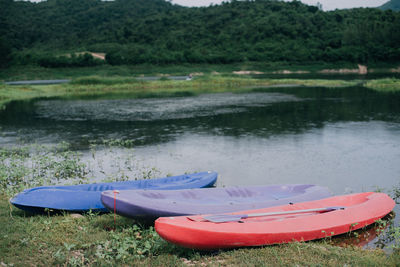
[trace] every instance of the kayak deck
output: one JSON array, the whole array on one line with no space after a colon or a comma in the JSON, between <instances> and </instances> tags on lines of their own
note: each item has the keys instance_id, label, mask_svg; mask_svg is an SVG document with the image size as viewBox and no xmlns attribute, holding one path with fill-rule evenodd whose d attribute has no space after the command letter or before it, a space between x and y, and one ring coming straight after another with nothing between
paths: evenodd
<instances>
[{"instance_id":1,"label":"kayak deck","mask_svg":"<svg viewBox=\"0 0 400 267\"><path fill-rule=\"evenodd\" d=\"M331 193L327 188L315 185L301 184L295 185L275 185L219 188L193 189L164 191L146 190L127 190L121 191L116 194L112 191L106 191L102 193L101 199L105 207L119 214L127 217L147 219L169 216L187 215L211 213L218 213L274 206L307 201L329 197Z\"/></svg>"},{"instance_id":2,"label":"kayak deck","mask_svg":"<svg viewBox=\"0 0 400 267\"><path fill-rule=\"evenodd\" d=\"M313 201L262 209L236 212L230 214L246 214L291 211L339 206L345 208L324 212L314 212L272 216L264 216L242 219L238 221L229 221L217 223L204 220L205 215L172 217L158 218L155 223L155 227L160 236L168 241L188 248L203 249L207 250L248 246L257 246L298 241L307 241L345 233L349 231L356 230L370 224L383 217L393 209L395 204L393 200L384 193L365 193L339 196Z\"/></svg>"},{"instance_id":3,"label":"kayak deck","mask_svg":"<svg viewBox=\"0 0 400 267\"><path fill-rule=\"evenodd\" d=\"M33 188L25 190L9 201L15 206L26 211L35 213L42 212L49 209L54 210L80 212L85 212L91 210L95 212L108 212L101 202L100 198L103 191L108 190L142 189L169 190L191 188L199 188L212 186L217 181L217 173L213 172L199 172L201 173L188 174L176 176L153 179L116 182L87 184L67 186L45 186Z\"/></svg>"}]
</instances>

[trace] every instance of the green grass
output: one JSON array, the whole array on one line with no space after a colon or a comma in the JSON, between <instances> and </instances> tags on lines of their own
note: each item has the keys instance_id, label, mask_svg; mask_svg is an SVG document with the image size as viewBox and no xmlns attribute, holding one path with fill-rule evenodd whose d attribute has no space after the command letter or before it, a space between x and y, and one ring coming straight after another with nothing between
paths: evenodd
<instances>
[{"instance_id":1,"label":"green grass","mask_svg":"<svg viewBox=\"0 0 400 267\"><path fill-rule=\"evenodd\" d=\"M27 100L36 98L53 97L62 97L66 98L77 97L98 97L105 96L109 97L121 95L138 98L153 97L182 96L194 95L208 93L233 92L250 92L256 87L267 87L273 85L291 85L308 86L331 87L345 87L358 85L358 81L322 80L310 80L288 79L272 80L274 79L253 79L249 77L240 77L233 75L203 75L189 81L160 80L156 81L139 81L130 77L106 77L92 76L76 78L70 84L52 85L18 86L0 85L0 108L3 108L8 102L16 100Z\"/></svg>"},{"instance_id":2,"label":"green grass","mask_svg":"<svg viewBox=\"0 0 400 267\"><path fill-rule=\"evenodd\" d=\"M135 83L139 83L140 81L133 77L118 76L106 77L96 76L98 75L94 76L87 76L81 77L74 79L70 82L70 84L75 85L97 85L95 84L102 85L111 85L124 84Z\"/></svg>"},{"instance_id":3,"label":"green grass","mask_svg":"<svg viewBox=\"0 0 400 267\"><path fill-rule=\"evenodd\" d=\"M176 75L186 75L193 72L200 73L209 74L217 72L220 73L232 73L233 71L244 70L271 71L284 70L299 70L316 71L325 68L341 68L345 67L352 68L357 68L356 64L351 65L347 64L334 65L330 64L318 63L303 65L294 65L283 62L279 63L267 63L248 62L244 63L218 65L208 64L193 64L171 65L152 65L148 64L115 66L105 65L90 67L60 68L46 68L38 66L29 65L21 66L12 66L6 69L0 69L0 81L30 80L49 79L72 79L84 76L90 76L95 75L101 77L110 77L117 76L134 77L142 75L150 76L163 74Z\"/></svg>"},{"instance_id":4,"label":"green grass","mask_svg":"<svg viewBox=\"0 0 400 267\"><path fill-rule=\"evenodd\" d=\"M323 87L330 88L349 87L356 86L360 84L360 81L356 80L349 81L341 80L334 80L312 79L304 79L306 80L298 79L270 79L272 80L268 80L270 85L294 85L310 87Z\"/></svg>"},{"instance_id":5,"label":"green grass","mask_svg":"<svg viewBox=\"0 0 400 267\"><path fill-rule=\"evenodd\" d=\"M387 79L372 80L365 83L365 87L381 92L399 92L400 90L400 79L392 78L385 78Z\"/></svg>"},{"instance_id":6,"label":"green grass","mask_svg":"<svg viewBox=\"0 0 400 267\"><path fill-rule=\"evenodd\" d=\"M146 227L135 224L129 219L117 216L115 225L113 214L98 215L88 214L76 218L68 214L47 216L43 215L32 216L10 207L7 196L0 195L0 259L3 264L15 266L39 265L48 266L60 265L83 266L102 265L106 266L117 265L135 266L139 265L158 266L183 266L187 265L206 266L312 266L320 265L325 266L395 266L400 264L400 253L395 253L387 255L381 250L365 250L355 247L341 247L331 245L329 240L240 249L222 251L210 253L181 248L168 243L160 238L152 227Z\"/></svg>"},{"instance_id":7,"label":"green grass","mask_svg":"<svg viewBox=\"0 0 400 267\"><path fill-rule=\"evenodd\" d=\"M0 109L4 108L5 104L12 101L23 100L28 100L36 98L47 97L55 97L63 95L63 90L59 90L61 89L48 86L9 86L4 84L0 86Z\"/></svg>"},{"instance_id":8,"label":"green grass","mask_svg":"<svg viewBox=\"0 0 400 267\"><path fill-rule=\"evenodd\" d=\"M275 85L315 86L331 88L355 86L362 83L356 80L351 81L337 80L307 79L253 79L248 75L234 75L232 71L243 70L253 70L268 72L283 70L303 70L314 73L322 69L357 68L357 65L329 64L319 64L295 65L284 63L261 63L248 62L235 64L221 65L198 64L160 66L154 65L116 66L104 65L95 67L73 68L44 68L36 66L13 66L7 69L0 70L0 81L49 79L71 79L72 83L59 85L17 86L8 86L0 83L0 109L10 101L19 100L27 100L45 97L106 97L115 98L119 96L128 97L150 97L183 96L194 95L204 93L227 92L250 92L255 86L264 87ZM396 92L400 90L400 80L392 78L369 81L365 83L365 87L382 92ZM190 73L197 73L196 78L190 82L184 81L173 81L166 79L155 81L146 81L136 80L135 77L146 75L186 75ZM391 67L386 65L382 67Z\"/></svg>"},{"instance_id":9,"label":"green grass","mask_svg":"<svg viewBox=\"0 0 400 267\"><path fill-rule=\"evenodd\" d=\"M107 64L98 66L90 67L58 68L48 68L32 65L25 65L11 66L5 69L0 69L0 81L38 80L59 79L74 79L86 76L112 77L116 76L123 77L151 76L164 75L187 75L190 73L202 73L206 74L221 73L230 74L234 71L246 70L251 71L257 71L269 73L286 70L291 71L301 71L311 73L316 73L324 69L358 69L358 65L346 62L331 63L319 62L290 63L284 62L242 62L244 63L224 64L192 64L170 65L152 65L148 64L132 65L112 66ZM399 67L399 63L382 63L372 64L372 63L367 66L375 72L382 72L386 73Z\"/></svg>"},{"instance_id":10,"label":"green grass","mask_svg":"<svg viewBox=\"0 0 400 267\"><path fill-rule=\"evenodd\" d=\"M49 79L73 79L85 76L111 77L115 76L134 77L142 75L148 76L164 74L175 75L186 75L190 73L202 73L206 74L219 73L232 73L233 71L248 70L266 72L272 72L285 70L294 71L306 71L311 73L315 73L324 69L358 69L357 64L352 64L347 62L343 63L335 63L313 62L301 64L296 64L284 62L242 62L244 63L226 64L192 64L170 65L152 65L148 64L132 65L113 66L105 64L100 66L88 67L62 68L46 68L32 65L12 66L6 69L0 69L0 81L30 80ZM376 71L381 71L386 72L393 68L397 68L398 64L380 64L376 65L369 65L370 69L375 68Z\"/></svg>"}]
</instances>

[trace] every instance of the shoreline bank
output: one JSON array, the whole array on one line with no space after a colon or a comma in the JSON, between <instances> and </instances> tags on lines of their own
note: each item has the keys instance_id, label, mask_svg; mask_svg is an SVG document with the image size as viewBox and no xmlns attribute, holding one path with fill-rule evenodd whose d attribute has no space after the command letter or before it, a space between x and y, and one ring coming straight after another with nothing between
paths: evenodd
<instances>
[{"instance_id":1,"label":"shoreline bank","mask_svg":"<svg viewBox=\"0 0 400 267\"><path fill-rule=\"evenodd\" d=\"M272 79L252 78L247 76L231 75L203 75L195 77L193 80L170 80L166 78L153 81L140 80L130 77L114 77L106 78L97 76L83 77L75 79L68 83L51 85L8 85L4 84L0 85L0 109L4 109L7 104L13 101L24 100L29 100L37 98L43 98L58 97L62 98L112 95L125 94L132 98L166 97L187 96L207 93L238 92L250 92L256 87L264 87L262 88L292 85L295 86L318 87L332 88L361 86L378 91L385 92L400 92L400 79L390 78L365 81L355 80L335 80L313 79Z\"/></svg>"},{"instance_id":2,"label":"shoreline bank","mask_svg":"<svg viewBox=\"0 0 400 267\"><path fill-rule=\"evenodd\" d=\"M134 78L125 77L119 78L86 77L78 78L67 84L47 85L0 85L0 108L4 108L7 103L17 100L28 100L37 98L58 97L77 97L128 94L133 98L165 97L178 96L187 96L208 93L237 92L251 92L251 87L259 87L293 84L297 86L339 87L347 87L359 85L359 81L323 80L276 79L255 79L247 77L226 77L219 75L212 76L200 76L192 80L174 80L162 79L155 81L139 81Z\"/></svg>"}]
</instances>

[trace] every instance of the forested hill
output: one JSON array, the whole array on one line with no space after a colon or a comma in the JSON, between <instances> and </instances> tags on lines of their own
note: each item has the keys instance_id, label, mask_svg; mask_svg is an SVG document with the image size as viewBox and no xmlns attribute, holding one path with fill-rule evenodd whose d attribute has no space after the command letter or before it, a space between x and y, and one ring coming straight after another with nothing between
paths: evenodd
<instances>
[{"instance_id":1,"label":"forested hill","mask_svg":"<svg viewBox=\"0 0 400 267\"><path fill-rule=\"evenodd\" d=\"M111 1L89 0L50 0L39 3L5 0L0 0L0 29L1 33L0 50L12 48L16 59L21 60L21 55L32 60L43 55L37 52L35 56L26 54L37 51L49 51L51 56L62 51L80 51L87 50L107 53L107 61L112 64L163 63L202 63L225 63L245 61L289 61L293 62L316 61L346 61L357 62L380 61L400 61L400 13L375 9L355 9L324 12L313 6L307 6L298 1L286 2L270 0L236 1L208 7L196 8L188 8L177 6L163 0L119 0ZM20 53L23 48L29 52Z\"/></svg>"},{"instance_id":2,"label":"forested hill","mask_svg":"<svg viewBox=\"0 0 400 267\"><path fill-rule=\"evenodd\" d=\"M106 41L120 41L124 39L123 35L132 30L136 22L145 18L155 16L173 9L181 9L163 0L123 0L111 1L89 0L51 0L35 3L24 1L0 0L0 10L2 10L7 28L3 28L2 36L4 33L11 42L14 47L19 48L30 47L36 45L44 46L55 45L61 48L65 48L77 46L84 44L94 43L99 40Z\"/></svg>"},{"instance_id":3,"label":"forested hill","mask_svg":"<svg viewBox=\"0 0 400 267\"><path fill-rule=\"evenodd\" d=\"M388 2L379 7L380 9L385 10L391 9L392 10L396 11L400 11L400 0L392 0Z\"/></svg>"}]
</instances>

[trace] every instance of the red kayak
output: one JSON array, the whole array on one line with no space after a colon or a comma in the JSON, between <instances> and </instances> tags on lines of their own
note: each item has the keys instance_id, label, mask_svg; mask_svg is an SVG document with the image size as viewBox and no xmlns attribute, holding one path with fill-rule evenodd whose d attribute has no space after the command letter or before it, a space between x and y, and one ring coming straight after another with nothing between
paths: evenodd
<instances>
[{"instance_id":1,"label":"red kayak","mask_svg":"<svg viewBox=\"0 0 400 267\"><path fill-rule=\"evenodd\" d=\"M364 193L337 196L320 200L247 211L215 215L205 215L170 217L163 217L156 220L155 229L161 237L170 242L184 247L207 250L252 246L257 246L273 244L312 240L341 234L358 229L373 223L388 214L395 207L395 202L387 194L368 192Z\"/></svg>"}]
</instances>

